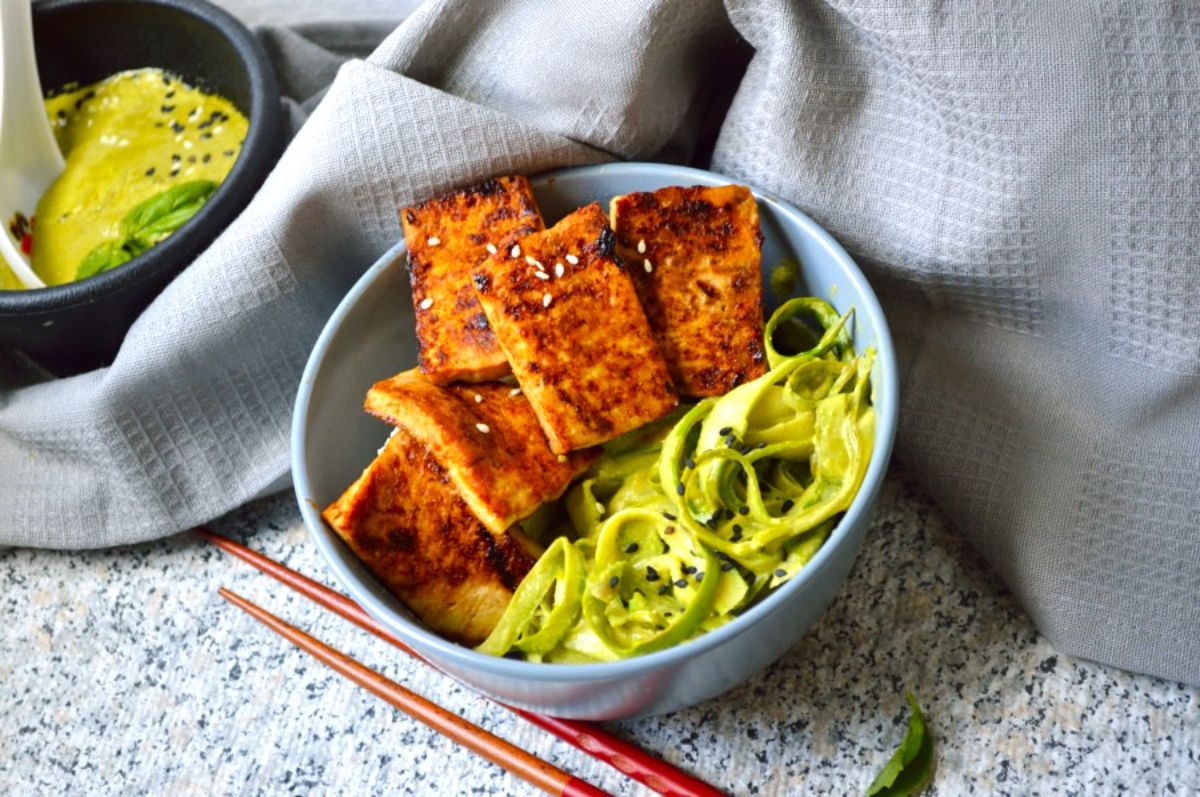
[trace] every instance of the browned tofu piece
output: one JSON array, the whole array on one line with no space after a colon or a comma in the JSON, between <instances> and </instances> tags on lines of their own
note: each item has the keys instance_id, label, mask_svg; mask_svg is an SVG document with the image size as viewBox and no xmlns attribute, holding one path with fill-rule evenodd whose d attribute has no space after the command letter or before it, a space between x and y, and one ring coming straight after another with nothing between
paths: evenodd
<instances>
[{"instance_id":1,"label":"browned tofu piece","mask_svg":"<svg viewBox=\"0 0 1200 797\"><path fill-rule=\"evenodd\" d=\"M507 607L513 592L541 551L518 531L496 537L479 522L459 495L448 474L428 449L402 430L397 430L378 456L347 491L324 511L323 517L371 571L433 631L468 645L476 645L488 636Z\"/></svg>"},{"instance_id":2,"label":"browned tofu piece","mask_svg":"<svg viewBox=\"0 0 1200 797\"><path fill-rule=\"evenodd\" d=\"M509 372L509 366L487 323L470 282L470 271L489 253L489 246L498 249L508 247L515 238L544 228L528 178L521 176L501 177L402 209L400 213L408 249L408 263L421 369L434 383L442 384L457 380L480 381L502 377Z\"/></svg>"},{"instance_id":3,"label":"browned tofu piece","mask_svg":"<svg viewBox=\"0 0 1200 797\"><path fill-rule=\"evenodd\" d=\"M614 237L601 207L594 203L572 213L549 230L525 236L518 241L519 252L502 251L485 259L474 271L474 282L488 320L539 420L554 452L561 453L602 443L670 412L678 402L666 365L640 305L630 276L613 254Z\"/></svg>"},{"instance_id":4,"label":"browned tofu piece","mask_svg":"<svg viewBox=\"0 0 1200 797\"><path fill-rule=\"evenodd\" d=\"M691 396L717 396L764 373L761 249L762 240L756 203L750 190L742 185L671 187L613 198L610 208L612 225L617 237L617 251L632 273L643 308L670 367L672 377L680 393Z\"/></svg>"},{"instance_id":5,"label":"browned tofu piece","mask_svg":"<svg viewBox=\"0 0 1200 797\"><path fill-rule=\"evenodd\" d=\"M510 384L495 382L467 385L435 386L414 369L375 384L366 395L365 408L371 414L405 430L431 451L476 517L493 532L500 535L514 523L534 512L542 504L560 497L575 476L584 471L599 455L599 450L578 451L561 458L551 452L528 399Z\"/></svg>"}]
</instances>

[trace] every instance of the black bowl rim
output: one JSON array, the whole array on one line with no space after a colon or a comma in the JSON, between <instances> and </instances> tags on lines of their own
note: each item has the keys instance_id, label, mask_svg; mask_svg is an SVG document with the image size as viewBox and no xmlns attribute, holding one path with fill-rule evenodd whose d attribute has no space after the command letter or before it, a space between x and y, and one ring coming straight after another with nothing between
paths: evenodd
<instances>
[{"instance_id":1,"label":"black bowl rim","mask_svg":"<svg viewBox=\"0 0 1200 797\"><path fill-rule=\"evenodd\" d=\"M107 296L160 277L164 272L179 271L191 264L177 262L188 250L197 250L202 239L210 234L205 228L208 219L219 212L222 200L243 193L253 196L264 178L262 163L273 164L282 136L283 121L279 90L273 67L264 47L248 28L229 13L205 0L41 0L33 5L36 25L36 14L84 5L110 5L166 7L190 16L215 29L232 44L250 80L250 107L248 130L236 162L213 196L197 214L171 236L146 252L111 270L87 279L48 287L0 292L0 316L26 315L59 311L100 301Z\"/></svg>"}]
</instances>

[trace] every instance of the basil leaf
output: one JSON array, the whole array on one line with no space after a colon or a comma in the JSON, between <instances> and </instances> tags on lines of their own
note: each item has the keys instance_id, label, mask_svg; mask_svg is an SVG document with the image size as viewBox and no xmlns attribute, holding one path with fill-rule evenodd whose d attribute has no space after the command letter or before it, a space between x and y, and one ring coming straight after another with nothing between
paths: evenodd
<instances>
[{"instance_id":1,"label":"basil leaf","mask_svg":"<svg viewBox=\"0 0 1200 797\"><path fill-rule=\"evenodd\" d=\"M125 244L139 253L147 249L169 236L199 211L218 186L213 181L194 181L180 184L147 199L128 212L121 222L120 229Z\"/></svg>"},{"instance_id":2,"label":"basil leaf","mask_svg":"<svg viewBox=\"0 0 1200 797\"><path fill-rule=\"evenodd\" d=\"M88 253L78 267L75 279L81 280L112 269L130 260L134 255L123 247L120 241L111 240L98 245Z\"/></svg>"},{"instance_id":3,"label":"basil leaf","mask_svg":"<svg viewBox=\"0 0 1200 797\"><path fill-rule=\"evenodd\" d=\"M192 181L172 187L141 202L126 214L120 222L120 237L100 244L90 251L77 268L75 279L81 280L114 268L143 253L176 231L202 208L217 187L213 181Z\"/></svg>"},{"instance_id":4,"label":"basil leaf","mask_svg":"<svg viewBox=\"0 0 1200 797\"><path fill-rule=\"evenodd\" d=\"M865 797L907 797L918 793L931 782L934 757L933 736L928 732L921 710L911 693L905 693L912 710L906 734L899 747L869 786Z\"/></svg>"}]
</instances>

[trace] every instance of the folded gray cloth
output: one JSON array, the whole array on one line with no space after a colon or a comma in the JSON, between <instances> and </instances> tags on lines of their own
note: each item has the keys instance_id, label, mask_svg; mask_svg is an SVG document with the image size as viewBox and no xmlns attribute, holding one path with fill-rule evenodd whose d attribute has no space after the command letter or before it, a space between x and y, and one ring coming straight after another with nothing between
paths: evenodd
<instances>
[{"instance_id":1,"label":"folded gray cloth","mask_svg":"<svg viewBox=\"0 0 1200 797\"><path fill-rule=\"evenodd\" d=\"M902 355L903 411L897 454L997 568L1051 641L1067 652L1191 683L1200 683L1200 341L1200 12L1188 4L1093 2L863 3L771 0L661 0L625 4L443 1L423 5L366 59L346 63L250 208L139 320L111 368L66 380L31 385L19 365L0 363L1 543L87 548L146 539L190 527L280 484L287 472L289 414L306 353L335 302L375 257L401 236L396 207L446 188L499 173L529 172L605 159L703 153L706 98L750 59L710 155L713 169L793 201L833 232L858 258L882 296ZM263 31L291 92L315 96L341 56L306 39L303 30Z\"/></svg>"}]
</instances>

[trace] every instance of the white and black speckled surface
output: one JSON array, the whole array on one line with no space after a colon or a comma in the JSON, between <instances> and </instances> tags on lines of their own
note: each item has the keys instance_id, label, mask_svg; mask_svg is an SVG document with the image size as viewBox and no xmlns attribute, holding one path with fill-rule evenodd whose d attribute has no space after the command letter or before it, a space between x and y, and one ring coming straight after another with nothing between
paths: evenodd
<instances>
[{"instance_id":1,"label":"white and black speckled surface","mask_svg":"<svg viewBox=\"0 0 1200 797\"><path fill-rule=\"evenodd\" d=\"M219 599L215 588L226 585L417 691L616 794L643 793L623 777L515 718L192 537L183 535L158 543L96 553L0 550L0 792L15 794L235 794L256 793L524 794L527 787L344 681ZM900 472L889 477L874 527L847 584L817 627L776 665L739 689L700 706L668 716L612 724L614 731L738 794L860 793L904 733L904 689L917 691L939 741L934 794L1200 794L1200 689L1115 671L1054 652L941 515ZM242 508L215 525L291 566L328 582L330 576L304 532L289 494Z\"/></svg>"}]
</instances>

